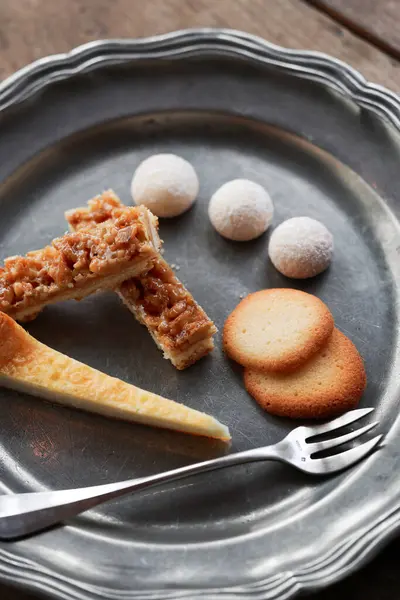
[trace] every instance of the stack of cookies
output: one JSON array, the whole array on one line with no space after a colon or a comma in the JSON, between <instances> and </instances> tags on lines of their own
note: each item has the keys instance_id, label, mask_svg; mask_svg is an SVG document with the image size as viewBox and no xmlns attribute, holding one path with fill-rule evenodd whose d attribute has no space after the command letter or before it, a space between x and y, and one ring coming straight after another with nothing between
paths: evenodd
<instances>
[{"instance_id":1,"label":"stack of cookies","mask_svg":"<svg viewBox=\"0 0 400 600\"><path fill-rule=\"evenodd\" d=\"M276 415L294 418L328 418L356 407L366 386L366 375L362 359L353 343L335 327L333 317L327 306L315 296L293 289L268 289L251 294L242 300L226 320L223 334L224 348L229 356L244 367L244 381L247 390L266 411Z\"/></svg>"}]
</instances>

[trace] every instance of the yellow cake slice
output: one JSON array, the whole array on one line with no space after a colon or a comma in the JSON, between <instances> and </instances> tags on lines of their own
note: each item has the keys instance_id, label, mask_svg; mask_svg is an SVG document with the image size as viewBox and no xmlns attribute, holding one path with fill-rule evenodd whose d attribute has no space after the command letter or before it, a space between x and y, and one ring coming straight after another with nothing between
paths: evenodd
<instances>
[{"instance_id":1,"label":"yellow cake slice","mask_svg":"<svg viewBox=\"0 0 400 600\"><path fill-rule=\"evenodd\" d=\"M50 401L120 419L173 430L229 441L230 437L228 428L211 416L109 376L58 352L37 341L10 317L0 312L0 385L46 398Z\"/></svg>"}]
</instances>

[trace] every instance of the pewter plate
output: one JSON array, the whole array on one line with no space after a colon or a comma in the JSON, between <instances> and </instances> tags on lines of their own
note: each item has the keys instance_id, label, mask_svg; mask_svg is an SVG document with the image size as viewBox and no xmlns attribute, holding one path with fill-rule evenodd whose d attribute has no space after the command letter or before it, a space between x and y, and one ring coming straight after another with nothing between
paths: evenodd
<instances>
[{"instance_id":1,"label":"pewter plate","mask_svg":"<svg viewBox=\"0 0 400 600\"><path fill-rule=\"evenodd\" d=\"M318 295L330 306L339 328L351 337L365 359L369 383L361 406L375 406L386 445L354 469L333 478L313 479L277 464L244 466L116 501L26 541L0 544L0 578L59 598L83 600L162 600L170 598L287 599L302 591L323 587L361 565L400 527L400 494L397 476L400 464L398 404L400 396L399 295L400 289L399 232L400 104L397 95L366 82L358 72L327 56L281 49L248 35L224 30L198 30L143 40L106 41L89 44L66 54L42 60L17 73L0 86L0 244L2 257L40 247L66 229L62 211L85 203L90 197L110 186L128 203L131 173L143 158L155 152L176 152L193 162L202 185L196 206L181 218L160 223L168 261L180 266L179 275L220 328L241 295L266 287L293 286ZM146 475L223 453L225 448L209 441L109 420L53 405L36 398L0 390L0 480L3 493L66 488ZM232 452L276 442L293 424L264 414L244 391L240 372L222 353L219 335L215 353L184 372L177 372L161 355L146 332L111 293L48 308L27 329L41 341L106 372L215 415L232 429ZM267 261L268 234L250 244L233 244L216 235L207 219L207 202L218 185L238 176L256 180L270 191L276 208L273 227L289 216L308 215L327 223L336 240L335 258L331 267L323 276L301 283L285 280Z\"/></svg>"}]
</instances>

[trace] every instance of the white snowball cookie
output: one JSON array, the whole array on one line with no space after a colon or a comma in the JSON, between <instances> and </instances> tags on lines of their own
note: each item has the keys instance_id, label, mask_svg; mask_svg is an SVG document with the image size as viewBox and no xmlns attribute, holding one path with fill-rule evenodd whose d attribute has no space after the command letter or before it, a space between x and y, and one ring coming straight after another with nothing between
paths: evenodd
<instances>
[{"instance_id":1,"label":"white snowball cookie","mask_svg":"<svg viewBox=\"0 0 400 600\"><path fill-rule=\"evenodd\" d=\"M324 271L330 264L333 253L333 237L327 228L320 222L308 217L295 217L285 221L276 228L271 236L268 250L270 259L277 270L287 277L301 279L312 277Z\"/></svg>"},{"instance_id":2,"label":"white snowball cookie","mask_svg":"<svg viewBox=\"0 0 400 600\"><path fill-rule=\"evenodd\" d=\"M257 238L266 231L272 220L274 208L272 201L268 193L261 185L246 179L237 179L228 182L221 186L213 195L210 201L208 211L211 222L214 227L223 237L236 241L247 241Z\"/></svg>"},{"instance_id":3,"label":"white snowball cookie","mask_svg":"<svg viewBox=\"0 0 400 600\"><path fill-rule=\"evenodd\" d=\"M157 154L146 159L139 165L134 174L131 185L131 192L133 200L137 205L144 205L159 217L175 217L188 210L196 199L199 189L199 181L193 166L186 160L174 154Z\"/></svg>"}]
</instances>

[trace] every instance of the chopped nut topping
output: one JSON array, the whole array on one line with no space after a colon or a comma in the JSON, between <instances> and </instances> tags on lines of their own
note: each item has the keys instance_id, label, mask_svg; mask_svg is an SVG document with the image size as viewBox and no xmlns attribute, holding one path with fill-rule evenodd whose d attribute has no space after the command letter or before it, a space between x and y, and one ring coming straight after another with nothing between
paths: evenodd
<instances>
[{"instance_id":1,"label":"chopped nut topping","mask_svg":"<svg viewBox=\"0 0 400 600\"><path fill-rule=\"evenodd\" d=\"M82 297L82 289L89 280L91 288L94 280L98 280L100 288L102 278L118 273L131 266L133 260L142 255L157 255L149 240L149 235L141 219L141 212L139 208L126 208L112 219L94 226L90 223L89 228L66 234L62 237L53 240L52 244L41 250L30 252L25 256L15 256L5 259L4 268L0 270L0 309L4 312L23 310L30 307L35 307L46 302L49 297L58 295L66 291L70 292L76 285L80 286L79 297Z\"/></svg>"},{"instance_id":2,"label":"chopped nut topping","mask_svg":"<svg viewBox=\"0 0 400 600\"><path fill-rule=\"evenodd\" d=\"M136 276L124 282L117 291L127 305L135 307L135 313L144 323L156 338L165 346L177 348L182 348L198 338L212 335L216 330L214 325L205 313L197 304L191 294L175 276L173 270L160 255L156 260L153 267L146 275ZM123 215L126 208L112 192L108 191L90 201L87 208L80 208L66 213L66 217L72 229L79 231L83 227L88 228L90 224L94 226ZM122 237L128 235L121 231ZM140 308L140 317L136 310Z\"/></svg>"},{"instance_id":3,"label":"chopped nut topping","mask_svg":"<svg viewBox=\"0 0 400 600\"><path fill-rule=\"evenodd\" d=\"M144 319L148 327L154 332L166 337L176 346L187 343L191 335L206 325L212 327L212 323L204 312L196 303L192 295L186 290L181 282L176 278L166 262L160 257L147 275L134 277L122 284L119 290L121 295L126 303L133 302L144 310Z\"/></svg>"}]
</instances>

